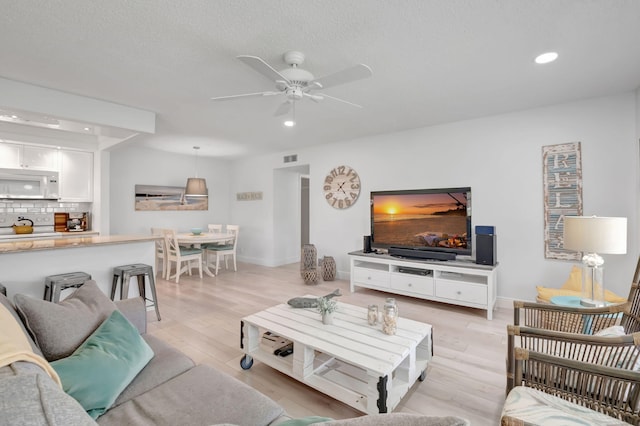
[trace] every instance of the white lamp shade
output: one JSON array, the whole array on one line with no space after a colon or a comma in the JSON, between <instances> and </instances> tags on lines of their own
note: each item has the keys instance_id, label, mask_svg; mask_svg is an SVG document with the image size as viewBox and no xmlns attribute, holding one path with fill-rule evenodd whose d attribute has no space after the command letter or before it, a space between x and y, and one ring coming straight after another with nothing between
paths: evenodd
<instances>
[{"instance_id":1,"label":"white lamp shade","mask_svg":"<svg viewBox=\"0 0 640 426\"><path fill-rule=\"evenodd\" d=\"M627 249L627 218L622 217L570 216L564 216L564 242L563 247L568 250L582 251L583 252L605 254L625 254Z\"/></svg>"},{"instance_id":2,"label":"white lamp shade","mask_svg":"<svg viewBox=\"0 0 640 426\"><path fill-rule=\"evenodd\" d=\"M206 184L206 180L202 178L188 178L185 190L185 195L190 196L208 196L208 190Z\"/></svg>"}]
</instances>

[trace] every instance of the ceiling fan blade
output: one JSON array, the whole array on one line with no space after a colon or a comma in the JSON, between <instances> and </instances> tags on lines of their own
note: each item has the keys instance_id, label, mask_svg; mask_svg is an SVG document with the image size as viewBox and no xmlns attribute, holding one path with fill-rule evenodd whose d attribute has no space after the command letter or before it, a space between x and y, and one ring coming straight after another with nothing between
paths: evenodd
<instances>
[{"instance_id":1,"label":"ceiling fan blade","mask_svg":"<svg viewBox=\"0 0 640 426\"><path fill-rule=\"evenodd\" d=\"M271 81L284 80L287 84L291 84L289 80L263 60L255 56L241 55L236 57L237 58L258 72L266 77Z\"/></svg>"},{"instance_id":2,"label":"ceiling fan blade","mask_svg":"<svg viewBox=\"0 0 640 426\"><path fill-rule=\"evenodd\" d=\"M355 66L317 79L309 83L309 86L314 85L320 85L320 88L328 88L347 83L361 79L367 78L372 76L372 69L368 66L363 64L359 64Z\"/></svg>"},{"instance_id":3,"label":"ceiling fan blade","mask_svg":"<svg viewBox=\"0 0 640 426\"><path fill-rule=\"evenodd\" d=\"M319 96L323 98L327 98L340 102L359 108L363 108L361 105L350 102L339 98L322 93L320 93L316 95Z\"/></svg>"},{"instance_id":4,"label":"ceiling fan blade","mask_svg":"<svg viewBox=\"0 0 640 426\"><path fill-rule=\"evenodd\" d=\"M306 97L310 98L313 101L317 103L321 102L324 98L323 95L317 94L311 94L304 92L303 91L303 96Z\"/></svg>"},{"instance_id":5,"label":"ceiling fan blade","mask_svg":"<svg viewBox=\"0 0 640 426\"><path fill-rule=\"evenodd\" d=\"M274 116L279 116L287 114L291 109L293 102L293 101L288 100L286 101L280 105L274 114Z\"/></svg>"},{"instance_id":6,"label":"ceiling fan blade","mask_svg":"<svg viewBox=\"0 0 640 426\"><path fill-rule=\"evenodd\" d=\"M210 100L218 101L221 100L228 100L237 98L248 97L270 96L277 95L281 94L283 92L268 91L266 92L261 92L242 94L225 96L215 97L210 98Z\"/></svg>"}]
</instances>

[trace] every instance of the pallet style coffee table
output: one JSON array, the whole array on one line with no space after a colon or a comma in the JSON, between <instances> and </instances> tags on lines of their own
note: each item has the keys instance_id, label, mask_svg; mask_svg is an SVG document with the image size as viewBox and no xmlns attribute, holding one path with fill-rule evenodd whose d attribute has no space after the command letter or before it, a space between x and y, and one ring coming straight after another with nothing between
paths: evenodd
<instances>
[{"instance_id":1,"label":"pallet style coffee table","mask_svg":"<svg viewBox=\"0 0 640 426\"><path fill-rule=\"evenodd\" d=\"M333 325L323 325L320 314L314 309L293 308L285 303L245 317L241 321L241 348L245 354L240 363L243 369L250 369L255 359L367 414L385 413L393 410L416 381L425 379L426 369L432 357L432 325L399 317L397 334L389 336L383 333L380 325L370 326L367 322L367 309L338 302L338 311L333 313ZM273 349L261 343L265 332L270 332L267 336L278 336L293 343L293 352L283 350L281 355L275 355Z\"/></svg>"}]
</instances>

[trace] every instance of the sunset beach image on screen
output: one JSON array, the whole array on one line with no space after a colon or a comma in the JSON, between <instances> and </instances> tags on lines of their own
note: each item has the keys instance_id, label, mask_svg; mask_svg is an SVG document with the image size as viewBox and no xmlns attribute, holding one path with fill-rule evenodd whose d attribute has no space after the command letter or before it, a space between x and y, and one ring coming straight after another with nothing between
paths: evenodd
<instances>
[{"instance_id":1,"label":"sunset beach image on screen","mask_svg":"<svg viewBox=\"0 0 640 426\"><path fill-rule=\"evenodd\" d=\"M391 246L420 248L453 251L465 251L469 249L470 216L468 208L469 192L464 188L457 188L458 192L450 192L446 190L399 191L375 192L371 194L372 210L372 237L376 246L390 247Z\"/></svg>"}]
</instances>

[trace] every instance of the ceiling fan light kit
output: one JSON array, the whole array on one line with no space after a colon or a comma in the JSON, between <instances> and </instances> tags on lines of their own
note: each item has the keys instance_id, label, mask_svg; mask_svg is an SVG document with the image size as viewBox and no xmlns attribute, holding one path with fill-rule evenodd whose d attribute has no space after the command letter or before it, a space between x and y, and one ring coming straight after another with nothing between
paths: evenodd
<instances>
[{"instance_id":1,"label":"ceiling fan light kit","mask_svg":"<svg viewBox=\"0 0 640 426\"><path fill-rule=\"evenodd\" d=\"M277 109L274 115L279 116L287 114L295 106L295 102L308 98L315 102L319 102L325 99L331 99L355 107L362 108L361 106L352 102L322 93L311 93L314 91L328 88L370 77L372 76L372 69L362 63L321 78L316 79L312 73L299 67L304 62L305 56L301 51L290 51L283 54L283 59L289 66L288 68L278 71L261 58L255 56L241 55L237 57L241 61L272 81L277 91L269 91L214 97L210 99L216 101L228 100L246 97L255 97L279 95L284 95L286 99ZM292 127L295 123L295 119L285 121L285 126Z\"/></svg>"},{"instance_id":2,"label":"ceiling fan light kit","mask_svg":"<svg viewBox=\"0 0 640 426\"><path fill-rule=\"evenodd\" d=\"M290 128L295 126L296 125L295 116L295 103L292 101L282 103L279 109L283 109L287 110L291 109L291 118L284 121L283 123L285 127L289 127Z\"/></svg>"}]
</instances>

